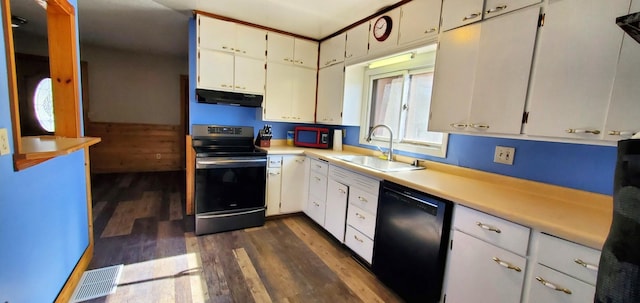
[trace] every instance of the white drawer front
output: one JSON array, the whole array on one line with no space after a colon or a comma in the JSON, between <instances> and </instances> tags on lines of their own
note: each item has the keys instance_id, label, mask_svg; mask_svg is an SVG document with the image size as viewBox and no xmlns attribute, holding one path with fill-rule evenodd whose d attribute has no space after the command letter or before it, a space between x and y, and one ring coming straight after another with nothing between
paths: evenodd
<instances>
[{"instance_id":1,"label":"white drawer front","mask_svg":"<svg viewBox=\"0 0 640 303\"><path fill-rule=\"evenodd\" d=\"M313 159L311 159L310 165L311 171L313 171L317 172L326 176L328 173L328 168L329 166L327 162L319 160Z\"/></svg>"},{"instance_id":2,"label":"white drawer front","mask_svg":"<svg viewBox=\"0 0 640 303\"><path fill-rule=\"evenodd\" d=\"M569 303L576 303L593 302L595 293L595 286L583 282L568 276L539 264L536 264L532 278L529 295L525 302L531 303L546 302ZM570 294L566 293L563 288L572 293ZM546 287L542 282L546 283Z\"/></svg>"},{"instance_id":3,"label":"white drawer front","mask_svg":"<svg viewBox=\"0 0 640 303\"><path fill-rule=\"evenodd\" d=\"M512 222L505 220L465 207L457 205L455 211L454 228L484 240L497 246L513 252L522 256L526 256L530 233L530 229Z\"/></svg>"},{"instance_id":4,"label":"white drawer front","mask_svg":"<svg viewBox=\"0 0 640 303\"><path fill-rule=\"evenodd\" d=\"M375 195L364 191L357 187L351 186L349 194L349 203L367 211L375 215L377 212L378 195L376 193Z\"/></svg>"},{"instance_id":5,"label":"white drawer front","mask_svg":"<svg viewBox=\"0 0 640 303\"><path fill-rule=\"evenodd\" d=\"M376 220L375 215L356 206L351 203L348 207L347 220L347 224L353 227L366 235L371 238L374 238Z\"/></svg>"},{"instance_id":6,"label":"white drawer front","mask_svg":"<svg viewBox=\"0 0 640 303\"><path fill-rule=\"evenodd\" d=\"M353 227L347 226L346 231L345 240L345 244L366 261L371 264L372 260L373 248L373 240L372 240L360 232L354 229Z\"/></svg>"},{"instance_id":7,"label":"white drawer front","mask_svg":"<svg viewBox=\"0 0 640 303\"><path fill-rule=\"evenodd\" d=\"M326 208L324 200L320 200L314 197L309 197L305 213L311 218L315 221L322 226L324 226L325 220L325 214Z\"/></svg>"},{"instance_id":8,"label":"white drawer front","mask_svg":"<svg viewBox=\"0 0 640 303\"><path fill-rule=\"evenodd\" d=\"M282 156L269 156L268 159L268 167L271 168L281 167L282 160Z\"/></svg>"},{"instance_id":9,"label":"white drawer front","mask_svg":"<svg viewBox=\"0 0 640 303\"><path fill-rule=\"evenodd\" d=\"M552 236L545 234L541 234L538 250L538 262L542 264L591 284L595 286L597 277L597 268L600 258L600 251Z\"/></svg>"},{"instance_id":10,"label":"white drawer front","mask_svg":"<svg viewBox=\"0 0 640 303\"><path fill-rule=\"evenodd\" d=\"M309 186L309 191L310 195L318 198L324 201L326 199L327 183L327 176L314 171L310 173Z\"/></svg>"}]
</instances>

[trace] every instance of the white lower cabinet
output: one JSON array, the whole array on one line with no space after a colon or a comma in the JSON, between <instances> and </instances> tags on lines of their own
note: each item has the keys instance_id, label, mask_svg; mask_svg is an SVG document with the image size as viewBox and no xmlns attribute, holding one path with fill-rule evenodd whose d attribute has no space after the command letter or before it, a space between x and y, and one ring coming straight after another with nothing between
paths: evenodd
<instances>
[{"instance_id":1,"label":"white lower cabinet","mask_svg":"<svg viewBox=\"0 0 640 303\"><path fill-rule=\"evenodd\" d=\"M346 228L345 240L345 244L357 254L365 260L371 264L373 253L373 240L363 233L352 227L348 225Z\"/></svg>"},{"instance_id":2,"label":"white lower cabinet","mask_svg":"<svg viewBox=\"0 0 640 303\"><path fill-rule=\"evenodd\" d=\"M309 170L308 162L305 156L286 155L282 156L268 156L266 200L267 209L266 214L267 216L298 212L303 211L306 203L308 182L306 182Z\"/></svg>"},{"instance_id":3,"label":"white lower cabinet","mask_svg":"<svg viewBox=\"0 0 640 303\"><path fill-rule=\"evenodd\" d=\"M308 158L310 162L309 185L307 204L304 211L308 216L321 226L324 226L326 206L327 188L328 163L320 160Z\"/></svg>"},{"instance_id":4,"label":"white lower cabinet","mask_svg":"<svg viewBox=\"0 0 640 303\"><path fill-rule=\"evenodd\" d=\"M587 302L593 302L595 291L595 286L584 282L540 264L536 264L534 271L534 279L531 283L528 299L524 302L534 303L539 302L578 303Z\"/></svg>"},{"instance_id":5,"label":"white lower cabinet","mask_svg":"<svg viewBox=\"0 0 640 303\"><path fill-rule=\"evenodd\" d=\"M456 230L453 235L453 245L449 255L450 261L447 285L446 302L451 303L484 302L488 303L493 302L520 302L525 275L526 258L520 256Z\"/></svg>"},{"instance_id":6,"label":"white lower cabinet","mask_svg":"<svg viewBox=\"0 0 640 303\"><path fill-rule=\"evenodd\" d=\"M341 242L344 242L345 228L346 221L345 212L347 207L348 191L349 189L347 185L338 182L330 177L328 181L325 217L325 229Z\"/></svg>"}]
</instances>

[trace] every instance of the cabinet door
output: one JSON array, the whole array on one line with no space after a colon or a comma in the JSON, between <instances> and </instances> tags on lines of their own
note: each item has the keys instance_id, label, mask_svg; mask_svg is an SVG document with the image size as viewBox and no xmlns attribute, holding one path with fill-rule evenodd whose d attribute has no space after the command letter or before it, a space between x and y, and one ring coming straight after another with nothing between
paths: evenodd
<instances>
[{"instance_id":1,"label":"cabinet door","mask_svg":"<svg viewBox=\"0 0 640 303\"><path fill-rule=\"evenodd\" d=\"M623 139L627 139L635 133L640 132L640 107L638 103L638 96L640 96L640 86L638 82L640 78L640 44L627 35L625 35L619 61L615 79L611 102L609 108L604 130L605 132L605 140L616 141ZM640 6L640 0L635 2ZM630 10L636 12L640 9Z\"/></svg>"},{"instance_id":2,"label":"cabinet door","mask_svg":"<svg viewBox=\"0 0 640 303\"><path fill-rule=\"evenodd\" d=\"M347 31L346 34L345 59L353 59L361 57L367 55L368 51L369 33L369 29L370 27L369 22L365 22Z\"/></svg>"},{"instance_id":3,"label":"cabinet door","mask_svg":"<svg viewBox=\"0 0 640 303\"><path fill-rule=\"evenodd\" d=\"M209 50L207 49L198 49L198 72L197 87L200 88L210 89L233 90L234 84L234 55L230 53Z\"/></svg>"},{"instance_id":4,"label":"cabinet door","mask_svg":"<svg viewBox=\"0 0 640 303\"><path fill-rule=\"evenodd\" d=\"M235 74L234 89L242 91L260 94L264 94L265 84L265 63L264 59L257 59L240 56L235 56Z\"/></svg>"},{"instance_id":5,"label":"cabinet door","mask_svg":"<svg viewBox=\"0 0 640 303\"><path fill-rule=\"evenodd\" d=\"M266 91L264 105L264 119L271 121L291 121L291 104L294 78L292 76L293 65L274 63L268 63L266 74Z\"/></svg>"},{"instance_id":6,"label":"cabinet door","mask_svg":"<svg viewBox=\"0 0 640 303\"><path fill-rule=\"evenodd\" d=\"M280 166L275 168L267 168L267 204L266 216L275 215L280 214L281 192L281 170Z\"/></svg>"},{"instance_id":7,"label":"cabinet door","mask_svg":"<svg viewBox=\"0 0 640 303\"><path fill-rule=\"evenodd\" d=\"M305 209L305 213L312 219L317 223L322 226L324 226L326 208L325 207L326 201L312 195L309 195L307 206Z\"/></svg>"},{"instance_id":8,"label":"cabinet door","mask_svg":"<svg viewBox=\"0 0 640 303\"><path fill-rule=\"evenodd\" d=\"M236 53L240 55L260 59L265 59L266 46L266 31L251 27L237 24L236 27Z\"/></svg>"},{"instance_id":9,"label":"cabinet door","mask_svg":"<svg viewBox=\"0 0 640 303\"><path fill-rule=\"evenodd\" d=\"M348 187L332 179L329 178L327 188L327 196L325 216L325 229L330 232L333 236L341 242L344 242L344 238L346 222L346 216L348 192Z\"/></svg>"},{"instance_id":10,"label":"cabinet door","mask_svg":"<svg viewBox=\"0 0 640 303\"><path fill-rule=\"evenodd\" d=\"M447 0L443 1L442 10L442 24L441 31L445 31L475 22L480 21L482 18L484 0Z\"/></svg>"},{"instance_id":11,"label":"cabinet door","mask_svg":"<svg viewBox=\"0 0 640 303\"><path fill-rule=\"evenodd\" d=\"M531 5L542 2L542 0L486 0L484 8L484 13L483 18L486 19L497 16Z\"/></svg>"},{"instance_id":12,"label":"cabinet door","mask_svg":"<svg viewBox=\"0 0 640 303\"><path fill-rule=\"evenodd\" d=\"M400 7L386 13L385 15L390 17L392 21L392 28L390 33L388 37L383 41L379 41L374 37L373 32L374 34L373 28L376 21L380 17L376 17L371 20L371 28L369 40L369 53L375 52L397 46L398 42L398 38L400 21Z\"/></svg>"},{"instance_id":13,"label":"cabinet door","mask_svg":"<svg viewBox=\"0 0 640 303\"><path fill-rule=\"evenodd\" d=\"M293 63L294 41L293 37L275 33L269 31L268 35L267 46L267 60L272 62L283 63Z\"/></svg>"},{"instance_id":14,"label":"cabinet door","mask_svg":"<svg viewBox=\"0 0 640 303\"><path fill-rule=\"evenodd\" d=\"M509 134L520 134L533 53L539 15L540 7L532 7L506 15L481 22L481 36L470 113L467 130L482 132Z\"/></svg>"},{"instance_id":15,"label":"cabinet door","mask_svg":"<svg viewBox=\"0 0 640 303\"><path fill-rule=\"evenodd\" d=\"M198 46L201 48L231 52L235 52L235 23L225 21L200 15L198 15Z\"/></svg>"},{"instance_id":16,"label":"cabinet door","mask_svg":"<svg viewBox=\"0 0 640 303\"><path fill-rule=\"evenodd\" d=\"M438 0L414 0L402 6L401 9L400 25L399 40L398 44L402 44L418 40L425 39L437 36L439 30L440 14L442 1Z\"/></svg>"},{"instance_id":17,"label":"cabinet door","mask_svg":"<svg viewBox=\"0 0 640 303\"><path fill-rule=\"evenodd\" d=\"M308 171L307 167L309 162L305 156L283 156L282 183L281 204L280 209L281 213L301 212L306 204L308 190L307 189L306 180L308 180Z\"/></svg>"},{"instance_id":18,"label":"cabinet door","mask_svg":"<svg viewBox=\"0 0 640 303\"><path fill-rule=\"evenodd\" d=\"M317 69L318 63L318 52L319 50L317 42L301 39L296 38L294 41L294 59L293 63L297 65L306 67L308 68Z\"/></svg>"},{"instance_id":19,"label":"cabinet door","mask_svg":"<svg viewBox=\"0 0 640 303\"><path fill-rule=\"evenodd\" d=\"M328 66L344 61L345 54L346 33L341 34L324 41L320 45L320 60L319 64L320 68L328 67Z\"/></svg>"},{"instance_id":20,"label":"cabinet door","mask_svg":"<svg viewBox=\"0 0 640 303\"><path fill-rule=\"evenodd\" d=\"M429 122L429 131L441 131L464 130L466 126L473 92L473 86L479 48L481 29L480 23L469 26L463 27L441 34L439 47L437 54L431 108L431 116Z\"/></svg>"},{"instance_id":21,"label":"cabinet door","mask_svg":"<svg viewBox=\"0 0 640 303\"><path fill-rule=\"evenodd\" d=\"M524 279L526 261L524 257L519 256L458 231L454 231L452 248L449 253L449 264L446 297L447 303L488 302L520 302ZM514 267L520 268L518 272ZM551 301L538 301L542 302L553 302ZM513 268L508 268L509 264Z\"/></svg>"},{"instance_id":22,"label":"cabinet door","mask_svg":"<svg viewBox=\"0 0 640 303\"><path fill-rule=\"evenodd\" d=\"M593 302L595 293L595 287L542 265L536 264L533 277L536 280L531 281L530 289L528 297L524 302L532 303L541 302L555 302L570 303ZM567 294L564 290L571 292L571 294ZM541 282L543 281L547 284L545 285Z\"/></svg>"},{"instance_id":23,"label":"cabinet door","mask_svg":"<svg viewBox=\"0 0 640 303\"><path fill-rule=\"evenodd\" d=\"M316 90L316 83L317 79L316 70L307 68L294 66L292 75L294 78L293 92L291 102L291 117L297 122L306 122L313 123L314 121Z\"/></svg>"},{"instance_id":24,"label":"cabinet door","mask_svg":"<svg viewBox=\"0 0 640 303\"><path fill-rule=\"evenodd\" d=\"M336 64L319 70L318 77L318 91L316 115L316 122L319 123L333 125L340 125L342 121L341 117L343 108L344 76L344 64Z\"/></svg>"},{"instance_id":25,"label":"cabinet door","mask_svg":"<svg viewBox=\"0 0 640 303\"><path fill-rule=\"evenodd\" d=\"M601 132L613 85L623 33L613 20L628 12L630 0L601 1L597 0L563 0L550 2L546 10L544 25L540 29L529 99L529 113L528 122L525 126L525 133L529 135L591 139L600 139L602 135L582 132L583 130ZM570 133L572 129L579 132Z\"/></svg>"}]
</instances>

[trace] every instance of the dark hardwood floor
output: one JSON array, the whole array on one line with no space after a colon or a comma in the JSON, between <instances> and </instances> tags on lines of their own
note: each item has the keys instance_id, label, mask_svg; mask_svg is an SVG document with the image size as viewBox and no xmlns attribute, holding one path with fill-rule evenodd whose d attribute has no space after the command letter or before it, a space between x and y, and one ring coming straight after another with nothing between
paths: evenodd
<instances>
[{"instance_id":1,"label":"dark hardwood floor","mask_svg":"<svg viewBox=\"0 0 640 303\"><path fill-rule=\"evenodd\" d=\"M194 217L185 215L184 172L162 172L158 173L109 174L93 175L92 182L95 246L95 253L89 269L121 264L125 265L116 293L87 302L339 302L401 302L399 298L352 258L350 252L304 215L300 215L270 220L262 227L195 237L193 232Z\"/></svg>"}]
</instances>

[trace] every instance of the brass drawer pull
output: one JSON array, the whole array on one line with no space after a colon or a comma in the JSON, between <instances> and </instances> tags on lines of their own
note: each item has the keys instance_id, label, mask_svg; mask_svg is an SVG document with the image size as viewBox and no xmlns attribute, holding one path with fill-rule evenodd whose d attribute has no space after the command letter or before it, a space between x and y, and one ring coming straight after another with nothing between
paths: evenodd
<instances>
[{"instance_id":1,"label":"brass drawer pull","mask_svg":"<svg viewBox=\"0 0 640 303\"><path fill-rule=\"evenodd\" d=\"M356 217L360 218L358 219L363 219L364 221L365 218L366 217L358 213L355 213Z\"/></svg>"},{"instance_id":2,"label":"brass drawer pull","mask_svg":"<svg viewBox=\"0 0 640 303\"><path fill-rule=\"evenodd\" d=\"M361 196L358 196L358 199L362 202L368 203L367 202L369 201L367 199Z\"/></svg>"},{"instance_id":3,"label":"brass drawer pull","mask_svg":"<svg viewBox=\"0 0 640 303\"><path fill-rule=\"evenodd\" d=\"M567 129L566 132L569 133L582 134L580 133L588 134L592 134L596 135L600 134L600 131L598 130L580 129Z\"/></svg>"},{"instance_id":4,"label":"brass drawer pull","mask_svg":"<svg viewBox=\"0 0 640 303\"><path fill-rule=\"evenodd\" d=\"M496 232L497 233L501 233L501 231L500 229L490 225L485 224L480 222L476 222L476 225L483 229L490 231Z\"/></svg>"},{"instance_id":5,"label":"brass drawer pull","mask_svg":"<svg viewBox=\"0 0 640 303\"><path fill-rule=\"evenodd\" d=\"M480 16L482 14L479 12L475 13L473 13L464 17L462 20L462 21L466 21L469 20L474 19Z\"/></svg>"},{"instance_id":6,"label":"brass drawer pull","mask_svg":"<svg viewBox=\"0 0 640 303\"><path fill-rule=\"evenodd\" d=\"M580 259L575 259L574 261L575 263L584 267L591 270L597 271L599 267L598 266L593 264L587 263Z\"/></svg>"},{"instance_id":7,"label":"brass drawer pull","mask_svg":"<svg viewBox=\"0 0 640 303\"><path fill-rule=\"evenodd\" d=\"M517 272L521 272L521 268L519 267L504 261L496 257L491 258L499 265L509 269L513 270Z\"/></svg>"},{"instance_id":8,"label":"brass drawer pull","mask_svg":"<svg viewBox=\"0 0 640 303\"><path fill-rule=\"evenodd\" d=\"M489 14L501 11L507 8L507 5L500 5L502 6L498 6L494 8L487 10L486 13Z\"/></svg>"},{"instance_id":9,"label":"brass drawer pull","mask_svg":"<svg viewBox=\"0 0 640 303\"><path fill-rule=\"evenodd\" d=\"M355 234L354 236L355 240L360 241L358 242L363 243L364 241L356 236Z\"/></svg>"},{"instance_id":10,"label":"brass drawer pull","mask_svg":"<svg viewBox=\"0 0 640 303\"><path fill-rule=\"evenodd\" d=\"M566 288L559 287L554 284L549 282L542 278L538 276L535 278L542 284L545 286L550 288L554 290L563 292L566 294L572 294L571 290L570 290Z\"/></svg>"}]
</instances>

